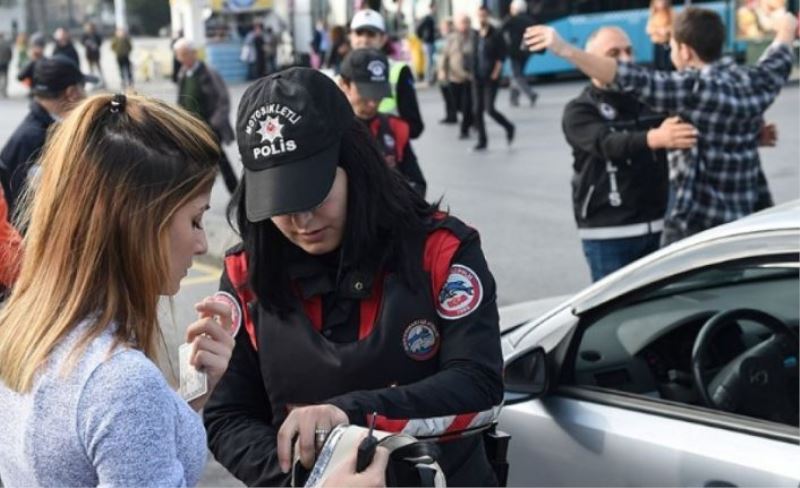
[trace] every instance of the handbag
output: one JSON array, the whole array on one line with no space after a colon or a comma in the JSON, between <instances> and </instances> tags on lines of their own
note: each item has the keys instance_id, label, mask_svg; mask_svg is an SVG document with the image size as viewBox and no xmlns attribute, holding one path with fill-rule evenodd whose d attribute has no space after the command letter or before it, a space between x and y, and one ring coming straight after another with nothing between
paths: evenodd
<instances>
[{"instance_id":1,"label":"handbag","mask_svg":"<svg viewBox=\"0 0 800 488\"><path fill-rule=\"evenodd\" d=\"M240 55L240 61L247 63L251 63L255 62L256 57L254 48L251 43L245 43L242 47Z\"/></svg>"},{"instance_id":2,"label":"handbag","mask_svg":"<svg viewBox=\"0 0 800 488\"><path fill-rule=\"evenodd\" d=\"M439 488L446 487L445 475L437 461L439 449L433 442L421 441L407 434L396 434L374 429L373 434L378 440L378 445L385 448L390 452L386 475L387 486L427 486ZM296 487L307 474L307 477L303 486L310 487L322 486L331 472L337 467L349 459L369 430L361 426L349 425L339 425L331 431L319 453L311 473L304 473L297 457L292 472L291 486Z\"/></svg>"}]
</instances>

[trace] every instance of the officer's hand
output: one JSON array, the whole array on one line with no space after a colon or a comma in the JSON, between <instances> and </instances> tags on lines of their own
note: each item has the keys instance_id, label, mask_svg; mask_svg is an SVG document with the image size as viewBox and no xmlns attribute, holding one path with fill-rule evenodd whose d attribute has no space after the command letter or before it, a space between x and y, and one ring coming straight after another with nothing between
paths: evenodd
<instances>
[{"instance_id":1,"label":"officer's hand","mask_svg":"<svg viewBox=\"0 0 800 488\"><path fill-rule=\"evenodd\" d=\"M218 302L210 297L195 305L199 319L188 326L186 332L186 342L193 344L190 362L195 368L206 373L208 381L208 394L192 402L193 408L199 410L215 387L227 368L231 357L235 342L229 331L232 330L232 310L228 304Z\"/></svg>"},{"instance_id":2,"label":"officer's hand","mask_svg":"<svg viewBox=\"0 0 800 488\"><path fill-rule=\"evenodd\" d=\"M322 486L334 488L339 487L368 488L381 488L386 486L385 473L389 458L389 452L386 448L378 446L376 450L371 464L362 473L356 473L357 449L354 449L347 459L335 468L326 479Z\"/></svg>"},{"instance_id":3,"label":"officer's hand","mask_svg":"<svg viewBox=\"0 0 800 488\"><path fill-rule=\"evenodd\" d=\"M530 51L540 51L548 49L554 54L558 56L562 56L568 50L569 46L560 36L554 28L546 25L536 25L527 28L524 34L523 42Z\"/></svg>"},{"instance_id":4,"label":"officer's hand","mask_svg":"<svg viewBox=\"0 0 800 488\"><path fill-rule=\"evenodd\" d=\"M776 21L776 33L775 40L778 42L790 45L795 39L797 32L798 21L794 13L786 12Z\"/></svg>"},{"instance_id":5,"label":"officer's hand","mask_svg":"<svg viewBox=\"0 0 800 488\"><path fill-rule=\"evenodd\" d=\"M652 149L688 149L694 147L697 142L697 130L691 124L681 121L678 116L665 119L661 126L656 129L651 129L647 134L647 140L648 146Z\"/></svg>"},{"instance_id":6,"label":"officer's hand","mask_svg":"<svg viewBox=\"0 0 800 488\"><path fill-rule=\"evenodd\" d=\"M776 146L778 138L777 126L773 123L766 123L762 125L759 135L759 146L766 147L772 147Z\"/></svg>"},{"instance_id":7,"label":"officer's hand","mask_svg":"<svg viewBox=\"0 0 800 488\"><path fill-rule=\"evenodd\" d=\"M298 449L300 462L305 468L310 469L314 463L316 450L315 441L315 430L330 432L336 425L348 423L348 418L344 411L335 406L327 404L294 408L281 426L278 433L278 456L281 469L284 473L288 473L292 464L292 444L297 436L296 448Z\"/></svg>"}]
</instances>

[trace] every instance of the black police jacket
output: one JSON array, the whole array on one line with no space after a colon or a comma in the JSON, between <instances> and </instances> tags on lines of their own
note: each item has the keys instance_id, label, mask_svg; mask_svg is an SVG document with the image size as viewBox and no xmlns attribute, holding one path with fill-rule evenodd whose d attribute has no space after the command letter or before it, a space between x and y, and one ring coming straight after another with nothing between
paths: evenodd
<instances>
[{"instance_id":1,"label":"black police jacket","mask_svg":"<svg viewBox=\"0 0 800 488\"><path fill-rule=\"evenodd\" d=\"M18 198L26 183L29 171L38 158L45 143L48 129L55 122L51 115L38 103L33 100L30 104L30 111L12 135L0 153L0 177L9 209L9 215L13 215Z\"/></svg>"},{"instance_id":2,"label":"black police jacket","mask_svg":"<svg viewBox=\"0 0 800 488\"><path fill-rule=\"evenodd\" d=\"M236 332L236 344L229 366L203 410L210 448L218 461L247 485L269 486L284 485L290 480L279 471L275 436L290 410L296 406L326 403L342 408L352 424L367 426L377 412L376 429L407 433L423 439L440 440L441 456L439 460L451 486L491 486L497 483L485 451L483 436L476 432L490 425L498 414L503 394L501 373L502 363L494 280L486 264L476 232L454 218L441 216L433 220L427 235L411 236L419 271L417 286L411 286L391 271L397 265L383 266L375 273L349 267L342 271L338 285L334 277L340 273L325 273L325 264L290 260L289 272L296 300L293 312L281 316L260 305L246 283L247 261L244 253L236 248L227 255L220 296L231 301L242 324Z\"/></svg>"},{"instance_id":3,"label":"black police jacket","mask_svg":"<svg viewBox=\"0 0 800 488\"><path fill-rule=\"evenodd\" d=\"M579 229L625 226L662 220L666 211L668 192L668 178L666 156L663 150L652 151L647 144L647 131L661 124L664 115L658 115L634 98L624 94L605 91L590 85L575 99L569 102L565 108L562 121L563 132L573 151L573 165L572 192L574 215ZM607 235L602 238L631 237L623 231L621 236Z\"/></svg>"}]
</instances>

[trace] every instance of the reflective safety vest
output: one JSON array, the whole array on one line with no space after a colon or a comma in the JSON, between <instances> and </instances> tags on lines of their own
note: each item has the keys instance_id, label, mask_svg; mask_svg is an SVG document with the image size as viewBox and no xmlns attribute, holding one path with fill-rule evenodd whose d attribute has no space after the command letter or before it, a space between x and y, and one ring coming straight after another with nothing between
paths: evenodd
<instances>
[{"instance_id":1,"label":"reflective safety vest","mask_svg":"<svg viewBox=\"0 0 800 488\"><path fill-rule=\"evenodd\" d=\"M397 100L396 101L397 91L397 86L402 69L408 65L404 62L390 61L390 68L389 79L391 90L391 96L384 98L381 102L378 108L379 112L389 114L398 115Z\"/></svg>"}]
</instances>

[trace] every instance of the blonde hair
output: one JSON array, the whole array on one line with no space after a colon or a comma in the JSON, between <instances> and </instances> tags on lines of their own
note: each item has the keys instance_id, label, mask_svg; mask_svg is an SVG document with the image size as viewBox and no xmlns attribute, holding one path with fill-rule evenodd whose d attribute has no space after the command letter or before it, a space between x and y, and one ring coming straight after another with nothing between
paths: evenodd
<instances>
[{"instance_id":1,"label":"blonde hair","mask_svg":"<svg viewBox=\"0 0 800 488\"><path fill-rule=\"evenodd\" d=\"M85 318L93 320L71 354L72 360L109 326L115 323L114 342L142 350L150 359L156 361L159 334L157 305L169 272L168 229L171 217L181 205L212 187L220 148L209 128L183 110L142 96L98 95L85 100L51 133L40 161L40 179L23 200L22 228L27 228L20 274L0 318L0 379L11 389L22 393L30 391L37 370L45 363L55 346Z\"/></svg>"}]
</instances>

